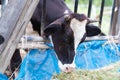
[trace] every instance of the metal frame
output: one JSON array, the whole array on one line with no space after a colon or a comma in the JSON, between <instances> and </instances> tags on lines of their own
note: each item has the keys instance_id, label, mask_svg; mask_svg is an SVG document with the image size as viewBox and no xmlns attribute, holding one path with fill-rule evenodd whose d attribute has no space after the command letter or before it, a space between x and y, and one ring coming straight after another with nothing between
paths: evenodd
<instances>
[{"instance_id":1,"label":"metal frame","mask_svg":"<svg viewBox=\"0 0 120 80\"><path fill-rule=\"evenodd\" d=\"M4 72L7 67L12 56L16 48L19 41L24 33L26 27L35 9L35 8L37 5L39 1L40 0L11 0L11 2L7 5L5 11L4 9L3 14L1 18L0 19L0 34L4 39L4 43L3 41L0 45L0 72ZM0 39L1 41L1 36ZM22 5L19 5L20 4Z\"/></svg>"},{"instance_id":2,"label":"metal frame","mask_svg":"<svg viewBox=\"0 0 120 80\"><path fill-rule=\"evenodd\" d=\"M43 6L42 10L42 14L41 21L41 28L40 26L41 30L40 28L41 32L40 30L41 34L41 36L45 36L43 34L44 27L45 25L46 13L46 0L43 0L42 4L43 2L42 8Z\"/></svg>"},{"instance_id":3,"label":"metal frame","mask_svg":"<svg viewBox=\"0 0 120 80\"><path fill-rule=\"evenodd\" d=\"M120 1L118 0L113 0L112 11L111 19L110 24L109 35L113 35L113 36L118 34L119 28L120 26L117 25L120 24L116 22L120 20L117 19L120 19L118 18L120 13L118 13L120 11L117 12L116 14L115 11L116 6L118 9L119 10L118 5L119 7L120 5ZM100 10L99 23L98 24L101 29L101 27L102 21L104 9L105 3L106 0L101 0L101 6ZM90 17L91 16L91 12L93 1L94 0L88 0L89 4L88 5L88 11L87 16ZM79 0L75 0L74 9L74 13L77 13L78 6Z\"/></svg>"}]
</instances>

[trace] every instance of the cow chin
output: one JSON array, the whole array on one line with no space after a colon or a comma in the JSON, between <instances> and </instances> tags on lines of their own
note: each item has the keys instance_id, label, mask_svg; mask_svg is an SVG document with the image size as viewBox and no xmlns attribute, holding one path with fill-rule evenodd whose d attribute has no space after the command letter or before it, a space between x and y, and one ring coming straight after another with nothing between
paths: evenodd
<instances>
[{"instance_id":1,"label":"cow chin","mask_svg":"<svg viewBox=\"0 0 120 80\"><path fill-rule=\"evenodd\" d=\"M60 70L66 73L72 72L76 67L75 63L74 62L73 60L72 64L62 64L62 62L60 61L58 61L59 68L62 69Z\"/></svg>"}]
</instances>

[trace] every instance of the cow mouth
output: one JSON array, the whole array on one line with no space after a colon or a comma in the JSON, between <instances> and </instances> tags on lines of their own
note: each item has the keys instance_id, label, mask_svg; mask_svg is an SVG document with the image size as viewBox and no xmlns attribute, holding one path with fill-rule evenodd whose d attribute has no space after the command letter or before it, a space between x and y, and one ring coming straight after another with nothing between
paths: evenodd
<instances>
[{"instance_id":1,"label":"cow mouth","mask_svg":"<svg viewBox=\"0 0 120 80\"><path fill-rule=\"evenodd\" d=\"M75 70L76 66L74 62L71 64L63 64L59 61L58 63L59 67L62 72L69 73Z\"/></svg>"},{"instance_id":2,"label":"cow mouth","mask_svg":"<svg viewBox=\"0 0 120 80\"><path fill-rule=\"evenodd\" d=\"M66 67L66 70L63 72L68 73L72 72L76 69L75 68L71 67Z\"/></svg>"}]
</instances>

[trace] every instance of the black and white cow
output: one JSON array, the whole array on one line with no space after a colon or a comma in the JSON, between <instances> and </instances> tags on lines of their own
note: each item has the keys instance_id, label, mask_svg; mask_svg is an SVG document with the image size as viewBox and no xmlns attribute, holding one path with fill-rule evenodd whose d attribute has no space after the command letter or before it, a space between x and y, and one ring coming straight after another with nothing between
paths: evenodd
<instances>
[{"instance_id":1,"label":"black and white cow","mask_svg":"<svg viewBox=\"0 0 120 80\"><path fill-rule=\"evenodd\" d=\"M51 40L53 44L54 48L55 51L59 60L58 64L61 70L67 72L71 69L76 67L74 63L74 59L76 51L76 49L80 42L84 41L86 35L91 36L99 34L101 31L100 29L94 26L94 27L91 26L87 23L91 23L90 22L89 18L84 15L85 14L80 14L74 13L68 8L64 2L64 0L46 0L46 22L44 30L44 33L51 36ZM31 19L32 25L33 25L33 29L39 32L40 35L40 27L42 8L43 3L42 5L43 0L40 0L40 1ZM87 32L87 30L89 31L91 32Z\"/></svg>"},{"instance_id":2,"label":"black and white cow","mask_svg":"<svg viewBox=\"0 0 120 80\"><path fill-rule=\"evenodd\" d=\"M10 61L10 63L7 68L5 72L5 74L9 77L10 77L14 79L15 77L15 73L14 72L17 68L18 70L22 61L21 55L20 54L20 50L18 49L16 49ZM12 76L13 77L11 77L11 76Z\"/></svg>"}]
</instances>

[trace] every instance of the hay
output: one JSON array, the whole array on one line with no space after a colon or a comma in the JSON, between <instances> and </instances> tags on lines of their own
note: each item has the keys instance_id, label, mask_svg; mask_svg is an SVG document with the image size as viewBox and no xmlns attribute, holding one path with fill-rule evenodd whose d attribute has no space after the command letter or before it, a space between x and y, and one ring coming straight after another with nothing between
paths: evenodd
<instances>
[{"instance_id":1,"label":"hay","mask_svg":"<svg viewBox=\"0 0 120 80\"><path fill-rule=\"evenodd\" d=\"M74 71L70 73L63 73L63 72L59 74L55 74L52 78L52 80L120 80L120 71L119 73L120 67L120 62L118 62L113 64L112 64L108 66L104 67L100 69L92 70L85 70L79 69Z\"/></svg>"}]
</instances>

